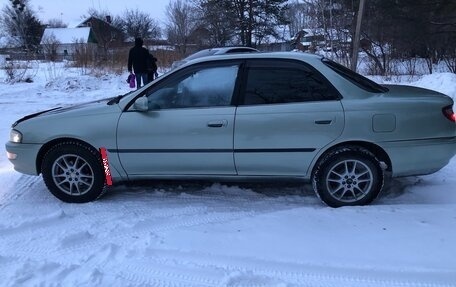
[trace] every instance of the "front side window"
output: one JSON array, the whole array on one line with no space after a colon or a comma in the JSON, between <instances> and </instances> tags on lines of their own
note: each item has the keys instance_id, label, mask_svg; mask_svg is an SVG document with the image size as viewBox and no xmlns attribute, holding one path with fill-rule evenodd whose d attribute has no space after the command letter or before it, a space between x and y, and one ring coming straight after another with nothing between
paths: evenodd
<instances>
[{"instance_id":1,"label":"front side window","mask_svg":"<svg viewBox=\"0 0 456 287\"><path fill-rule=\"evenodd\" d=\"M338 95L334 88L319 74L305 67L300 67L297 65L284 65L282 62L277 65L262 65L257 67L253 66L248 69L247 83L245 91L244 104L249 105L275 104L301 102L333 100L337 99Z\"/></svg>"},{"instance_id":2,"label":"front side window","mask_svg":"<svg viewBox=\"0 0 456 287\"><path fill-rule=\"evenodd\" d=\"M196 107L226 106L230 105L233 94L238 72L238 65L230 65L232 66L215 67L211 67L194 70L176 79L171 81L163 87L157 90L152 91L148 96L149 108L154 109L189 108Z\"/></svg>"}]
</instances>

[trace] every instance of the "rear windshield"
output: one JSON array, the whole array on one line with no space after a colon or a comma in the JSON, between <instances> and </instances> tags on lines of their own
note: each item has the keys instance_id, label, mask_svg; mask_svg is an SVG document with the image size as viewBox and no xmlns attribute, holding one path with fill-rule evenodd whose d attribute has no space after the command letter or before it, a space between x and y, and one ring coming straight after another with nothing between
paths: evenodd
<instances>
[{"instance_id":1,"label":"rear windshield","mask_svg":"<svg viewBox=\"0 0 456 287\"><path fill-rule=\"evenodd\" d=\"M387 87L382 86L367 78L349 69L342 65L328 59L324 58L323 57L322 62L327 66L343 77L351 82L357 86L369 92L376 93L384 93L388 91Z\"/></svg>"}]
</instances>

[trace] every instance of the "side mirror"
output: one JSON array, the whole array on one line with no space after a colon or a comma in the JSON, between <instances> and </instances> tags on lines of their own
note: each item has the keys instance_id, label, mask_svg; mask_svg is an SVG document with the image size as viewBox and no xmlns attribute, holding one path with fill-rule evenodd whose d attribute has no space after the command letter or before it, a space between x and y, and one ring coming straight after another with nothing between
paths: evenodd
<instances>
[{"instance_id":1,"label":"side mirror","mask_svg":"<svg viewBox=\"0 0 456 287\"><path fill-rule=\"evenodd\" d=\"M148 105L148 101L147 97L141 97L137 99L136 99L133 105L134 109L139 111L142 112L147 112L149 109Z\"/></svg>"}]
</instances>

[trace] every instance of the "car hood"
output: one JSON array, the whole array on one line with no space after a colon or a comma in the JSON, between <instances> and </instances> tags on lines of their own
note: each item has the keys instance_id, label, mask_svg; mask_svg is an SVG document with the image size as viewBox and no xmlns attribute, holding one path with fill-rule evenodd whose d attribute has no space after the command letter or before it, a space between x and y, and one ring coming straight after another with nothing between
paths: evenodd
<instances>
[{"instance_id":1,"label":"car hood","mask_svg":"<svg viewBox=\"0 0 456 287\"><path fill-rule=\"evenodd\" d=\"M58 114L69 113L77 111L86 111L90 114L94 112L100 112L100 108L102 109L110 103L114 98L107 98L105 99L97 100L73 105L57 107L32 114L23 117L15 122L12 126L14 128L18 124L27 120L35 118L41 116L54 115ZM83 113L86 114L88 113Z\"/></svg>"}]
</instances>

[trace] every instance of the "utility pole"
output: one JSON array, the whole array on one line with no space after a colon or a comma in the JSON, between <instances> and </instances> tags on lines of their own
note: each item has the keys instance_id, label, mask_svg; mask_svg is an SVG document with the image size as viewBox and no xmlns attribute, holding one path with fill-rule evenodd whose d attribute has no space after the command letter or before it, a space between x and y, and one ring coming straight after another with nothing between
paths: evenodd
<instances>
[{"instance_id":1,"label":"utility pole","mask_svg":"<svg viewBox=\"0 0 456 287\"><path fill-rule=\"evenodd\" d=\"M365 1L366 0L360 0L359 8L358 11L356 27L355 34L355 38L352 40L353 44L353 50L351 66L351 70L356 71L358 59L358 54L360 38L360 34L362 18L364 9Z\"/></svg>"}]
</instances>

